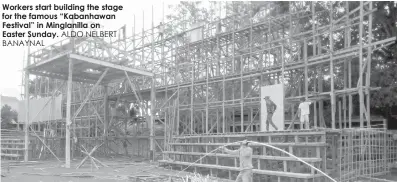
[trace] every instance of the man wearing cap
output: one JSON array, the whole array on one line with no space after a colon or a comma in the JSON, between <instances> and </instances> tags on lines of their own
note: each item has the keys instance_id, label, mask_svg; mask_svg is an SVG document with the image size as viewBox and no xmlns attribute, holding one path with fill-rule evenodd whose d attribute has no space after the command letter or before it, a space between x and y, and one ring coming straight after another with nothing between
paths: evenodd
<instances>
[{"instance_id":1,"label":"man wearing cap","mask_svg":"<svg viewBox=\"0 0 397 182\"><path fill-rule=\"evenodd\" d=\"M225 147L222 148L224 152L225 152L232 155L237 155L239 156L240 164L240 172L236 179L236 182L251 182L253 181L252 177L253 179L252 168L253 170L252 159L253 151L251 147L248 147L248 142L249 141L245 140L240 143L240 148L237 150L230 150Z\"/></svg>"},{"instance_id":2,"label":"man wearing cap","mask_svg":"<svg viewBox=\"0 0 397 182\"><path fill-rule=\"evenodd\" d=\"M269 123L276 129L274 130L278 130L277 126L273 123L272 118L275 111L277 107L277 105L271 100L269 96L265 96L265 98L264 98L266 102L267 113L266 124L266 130L269 131Z\"/></svg>"}]
</instances>

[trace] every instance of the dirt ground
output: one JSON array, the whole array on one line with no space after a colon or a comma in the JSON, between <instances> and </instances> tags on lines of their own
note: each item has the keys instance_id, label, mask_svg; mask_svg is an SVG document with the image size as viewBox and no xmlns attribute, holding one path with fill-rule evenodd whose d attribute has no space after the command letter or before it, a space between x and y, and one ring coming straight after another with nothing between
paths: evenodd
<instances>
[{"instance_id":1,"label":"dirt ground","mask_svg":"<svg viewBox=\"0 0 397 182\"><path fill-rule=\"evenodd\" d=\"M76 168L82 159L75 160L71 161L71 168L69 169L64 168L64 162L52 161L41 161L25 163L19 163L2 161L2 169L1 171L2 175L1 182L22 182L26 181L33 182L101 182L117 181L120 182L129 181L127 182L136 181L159 181L163 182L169 180L170 176L176 176L177 172L158 167L158 163L152 163L148 161L143 161L137 158L136 159L126 158L121 158L117 159L99 159L100 161L109 166L110 167L100 167L96 169L89 160L79 169ZM181 172L179 176L186 176L188 173Z\"/></svg>"},{"instance_id":2,"label":"dirt ground","mask_svg":"<svg viewBox=\"0 0 397 182\"><path fill-rule=\"evenodd\" d=\"M27 181L32 182L109 182L113 181L122 182L151 181L149 182L166 182L170 180L170 177L173 177L173 182L181 182L182 180L175 177L176 176L184 176L191 175L190 173L173 171L159 167L157 163L146 161L139 158L117 158L113 159L98 159L109 167L100 167L98 169L88 160L81 168L77 169L76 168L82 159L75 159L71 161L71 168L69 169L64 168L64 162L53 161L34 161L27 163L17 162L1 161L1 182L23 182ZM397 181L397 173L393 172L394 173L376 178L385 179L389 181ZM358 180L362 182L372 181L374 180ZM217 181L221 182L230 180L218 180Z\"/></svg>"}]
</instances>

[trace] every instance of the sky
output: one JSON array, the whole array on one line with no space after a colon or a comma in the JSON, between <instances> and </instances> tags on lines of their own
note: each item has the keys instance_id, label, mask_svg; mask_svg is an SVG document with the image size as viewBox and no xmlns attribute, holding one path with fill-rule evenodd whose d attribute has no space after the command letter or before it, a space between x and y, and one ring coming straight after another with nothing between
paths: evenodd
<instances>
[{"instance_id":1,"label":"sky","mask_svg":"<svg viewBox=\"0 0 397 182\"><path fill-rule=\"evenodd\" d=\"M114 13L113 11L103 12L90 12L93 13L107 13L116 15L116 20L94 21L102 24L105 30L111 30L118 29L125 25L127 26L127 35L131 35L134 23L134 14L136 23L135 24L137 33L142 30L143 22L142 14L144 10L144 24L145 30L151 28L152 12L152 7L153 5L154 22L156 27L162 20L163 10L163 3L164 5L164 14L168 14L167 6L170 4L175 4L179 1L172 1L168 0L164 2L157 0L139 0L134 1L128 0L123 1L119 0L110 1L86 0L84 2L75 0L62 1L70 4L83 5L91 4L101 6L106 4L111 5L122 5L124 10ZM0 37L1 42L0 51L1 58L0 61L0 95L16 97L21 100L21 89L23 69L23 61L28 51L28 47L6 47L2 45L3 40L7 40L8 38L3 38L3 31L46 31L43 29L37 29L33 28L28 30L8 29L3 29L3 22L12 23L16 21L20 22L37 21L42 23L48 21L53 21L55 20L5 20L0 17L1 21L0 31L2 33ZM29 13L40 14L58 14L62 11L3 11L3 5L7 3L14 5L18 4L23 5L31 5L35 6L40 4L44 5L55 4L53 0L37 0L33 1L29 0L3 0L0 14L5 13L10 14L19 13L28 15ZM47 46L59 41L63 38L44 38L44 44ZM31 52L44 48L42 47L31 47ZM26 38L21 38L19 39L8 39L9 40L29 40ZM56 21L61 22L65 22L65 20L61 19ZM57 5L63 5L63 3L57 3ZM77 13L79 11L73 11Z\"/></svg>"}]
</instances>

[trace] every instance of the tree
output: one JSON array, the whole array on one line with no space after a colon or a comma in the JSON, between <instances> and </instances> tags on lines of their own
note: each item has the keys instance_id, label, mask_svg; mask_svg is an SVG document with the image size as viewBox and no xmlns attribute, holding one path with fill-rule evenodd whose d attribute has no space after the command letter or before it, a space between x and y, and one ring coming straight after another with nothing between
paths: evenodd
<instances>
[{"instance_id":1,"label":"tree","mask_svg":"<svg viewBox=\"0 0 397 182\"><path fill-rule=\"evenodd\" d=\"M18 113L9 106L8 105L4 105L1 110L1 125L3 129L11 124L13 119L16 123L18 120Z\"/></svg>"},{"instance_id":2,"label":"tree","mask_svg":"<svg viewBox=\"0 0 397 182\"><path fill-rule=\"evenodd\" d=\"M394 44L390 45L378 50L374 50L372 58L374 63L371 66L372 71L371 74L371 86L382 87L381 90L372 93L371 98L371 105L374 107L390 107L397 104L397 71L397 40ZM396 24L397 20L397 3L392 1L388 2L387 1L383 2L377 2L373 4L377 7L377 11L374 14L374 19L373 23L374 29L373 35L375 40L381 40L397 36L397 28Z\"/></svg>"},{"instance_id":3,"label":"tree","mask_svg":"<svg viewBox=\"0 0 397 182\"><path fill-rule=\"evenodd\" d=\"M200 22L208 23L214 20L215 15L216 11L215 9L216 5L216 2L207 2L210 4L205 4L201 1L183 1L176 5L169 5L168 9L172 9L171 13L165 16L168 21L173 23L167 23L165 27L165 35L173 35L177 33L181 33L185 30L189 29L191 25ZM208 8L208 5L211 7L212 8Z\"/></svg>"}]
</instances>

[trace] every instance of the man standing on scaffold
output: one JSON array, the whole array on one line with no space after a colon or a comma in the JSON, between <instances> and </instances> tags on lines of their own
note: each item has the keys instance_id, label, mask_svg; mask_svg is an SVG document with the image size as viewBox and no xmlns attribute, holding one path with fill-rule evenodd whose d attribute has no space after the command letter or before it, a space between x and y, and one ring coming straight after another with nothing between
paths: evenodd
<instances>
[{"instance_id":1,"label":"man standing on scaffold","mask_svg":"<svg viewBox=\"0 0 397 182\"><path fill-rule=\"evenodd\" d=\"M277 126L273 123L272 118L275 111L277 107L277 105L271 100L269 96L265 96L265 99L264 97L266 104L267 113L266 124L266 130L269 131L269 124L270 124L276 129L274 130L278 130Z\"/></svg>"},{"instance_id":2,"label":"man standing on scaffold","mask_svg":"<svg viewBox=\"0 0 397 182\"><path fill-rule=\"evenodd\" d=\"M303 98L302 97L301 102L299 105L298 115L300 118L300 128L303 129L304 129L304 124L306 129L310 129L310 123L309 119L310 111L310 106L312 103L313 102L308 99Z\"/></svg>"}]
</instances>

